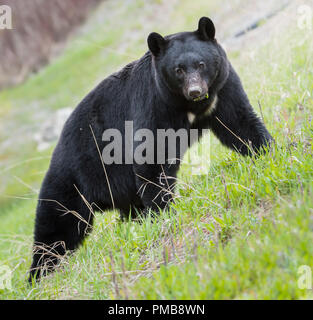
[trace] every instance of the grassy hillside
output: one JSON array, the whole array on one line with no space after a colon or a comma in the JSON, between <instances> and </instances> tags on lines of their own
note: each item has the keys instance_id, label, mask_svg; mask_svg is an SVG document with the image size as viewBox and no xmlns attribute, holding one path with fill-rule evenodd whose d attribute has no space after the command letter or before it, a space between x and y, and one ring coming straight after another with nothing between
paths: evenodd
<instances>
[{"instance_id":1,"label":"grassy hillside","mask_svg":"<svg viewBox=\"0 0 313 320\"><path fill-rule=\"evenodd\" d=\"M213 16L220 8L218 2L201 0L197 8L193 8L190 1L182 0L171 5L156 0L151 7L143 1L129 2L122 7L122 1L107 1L68 45L63 55L23 85L0 93L1 115L1 138L4 142L15 132L18 137L0 157L3 164L0 168L1 189L0 204L0 264L9 265L13 269L12 291L0 290L1 299L103 299L119 298L140 299L252 299L256 298L275 299L304 299L313 297L312 291L298 288L298 268L302 265L313 267L313 181L313 149L312 145L313 131L312 115L313 107L313 59L312 30L296 28L282 28L280 33L263 35L271 40L263 45L254 42L243 51L229 51L229 58L240 75L255 110L260 114L259 104L265 121L277 144L270 153L257 159L243 158L222 146L211 136L210 161L206 175L190 176L189 168L184 165L180 171L176 202L173 212L163 213L157 221L121 222L116 212L97 213L94 230L77 252L64 260L61 270L48 277L32 289L25 282L31 257L33 224L37 190L48 164L52 149L44 152L37 152L32 141L22 139L24 132L35 129L34 114L38 115L38 121L57 108L75 106L90 89L102 78L128 62L141 56L146 50L145 38L150 31L168 33L195 28L199 17L204 15ZM287 17L296 27L295 16ZM144 16L140 22L133 17ZM164 21L158 25L150 21Z\"/></svg>"}]
</instances>

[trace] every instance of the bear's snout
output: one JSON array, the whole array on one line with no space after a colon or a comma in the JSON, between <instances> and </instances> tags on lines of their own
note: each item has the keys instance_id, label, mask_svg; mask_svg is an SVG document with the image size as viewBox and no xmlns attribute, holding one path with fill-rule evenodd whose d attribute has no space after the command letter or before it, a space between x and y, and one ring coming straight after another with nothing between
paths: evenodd
<instances>
[{"instance_id":1,"label":"bear's snout","mask_svg":"<svg viewBox=\"0 0 313 320\"><path fill-rule=\"evenodd\" d=\"M195 72L186 77L184 89L184 94L187 100L198 101L204 99L207 95L208 91L208 87L206 82L201 76L198 72Z\"/></svg>"},{"instance_id":2,"label":"bear's snout","mask_svg":"<svg viewBox=\"0 0 313 320\"><path fill-rule=\"evenodd\" d=\"M198 98L201 96L202 92L202 90L200 86L193 86L188 89L188 96L193 99Z\"/></svg>"}]
</instances>

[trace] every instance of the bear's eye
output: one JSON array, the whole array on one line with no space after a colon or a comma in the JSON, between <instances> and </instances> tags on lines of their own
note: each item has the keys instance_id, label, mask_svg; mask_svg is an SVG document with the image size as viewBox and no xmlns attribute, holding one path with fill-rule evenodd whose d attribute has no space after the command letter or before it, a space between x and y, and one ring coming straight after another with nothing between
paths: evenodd
<instances>
[{"instance_id":1,"label":"bear's eye","mask_svg":"<svg viewBox=\"0 0 313 320\"><path fill-rule=\"evenodd\" d=\"M199 61L199 67L200 69L204 69L205 67L205 63L201 61L200 63Z\"/></svg>"},{"instance_id":2,"label":"bear's eye","mask_svg":"<svg viewBox=\"0 0 313 320\"><path fill-rule=\"evenodd\" d=\"M181 76L183 73L183 69L178 67L174 69L176 70L175 71L178 76Z\"/></svg>"}]
</instances>

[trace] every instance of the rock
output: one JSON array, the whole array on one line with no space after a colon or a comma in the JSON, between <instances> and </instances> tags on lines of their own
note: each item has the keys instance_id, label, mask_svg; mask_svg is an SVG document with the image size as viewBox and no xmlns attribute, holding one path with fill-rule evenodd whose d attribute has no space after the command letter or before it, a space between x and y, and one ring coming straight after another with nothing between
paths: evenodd
<instances>
[{"instance_id":1,"label":"rock","mask_svg":"<svg viewBox=\"0 0 313 320\"><path fill-rule=\"evenodd\" d=\"M42 124L38 132L34 134L33 138L37 143L37 150L40 151L46 150L48 148L57 140L61 133L64 124L73 110L72 108L68 107L67 108L59 109Z\"/></svg>"}]
</instances>

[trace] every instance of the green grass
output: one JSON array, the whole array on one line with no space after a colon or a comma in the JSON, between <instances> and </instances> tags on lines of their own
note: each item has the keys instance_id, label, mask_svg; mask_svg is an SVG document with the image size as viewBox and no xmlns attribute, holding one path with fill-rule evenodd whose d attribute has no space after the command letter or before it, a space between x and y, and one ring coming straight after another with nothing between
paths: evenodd
<instances>
[{"instance_id":1,"label":"green grass","mask_svg":"<svg viewBox=\"0 0 313 320\"><path fill-rule=\"evenodd\" d=\"M0 262L14 269L12 281L13 291L0 290L0 298L5 299L243 299L313 299L312 291L298 288L298 268L302 265L313 267L313 148L312 97L313 89L312 30L294 30L272 38L270 43L257 49L252 55L253 48L242 53L232 52L229 57L240 75L249 97L257 112L260 103L266 124L277 142L271 152L256 159L244 158L225 148L212 136L211 143L210 165L206 175L190 176L190 168L184 164L179 172L178 196L172 211L163 214L155 221L150 220L121 222L116 212L97 213L94 229L78 251L64 259L61 269L48 277L32 289L26 285L27 270L30 265L34 214L36 200L31 190L17 181L8 183L6 193L31 198L5 202L0 213ZM133 17L145 9L147 15L152 14L141 2L124 9L109 1L112 10L104 32L93 25L93 35L78 34L61 56L22 86L0 93L0 101L6 101L14 111L25 102L30 103L39 98L47 108L53 109L78 102L102 74L111 72L119 65L132 59L126 56L100 52L102 47L111 46L116 50L119 46L118 40L129 30L137 30L138 24ZM170 31L192 29L199 16L206 14L200 4L196 11L190 11L188 1L180 1L171 15L175 24ZM39 187L43 172L49 163L46 158L16 167L16 175L35 188ZM11 155L15 163L38 156L50 157L51 149L44 153L33 153L34 146L30 144L22 151ZM132 39L139 46L126 48L126 54L139 57L145 50L144 40ZM122 21L113 38L106 35L113 30L117 18ZM85 79L80 79L81 71L90 70ZM166 30L168 26L164 25L158 31ZM97 45L89 46L91 39ZM15 172L7 169L11 177Z\"/></svg>"}]
</instances>

